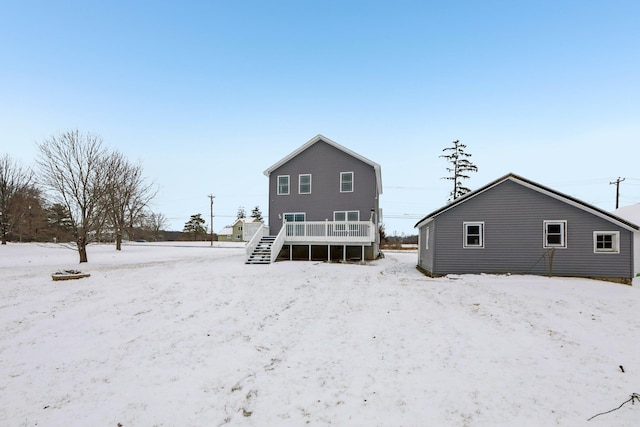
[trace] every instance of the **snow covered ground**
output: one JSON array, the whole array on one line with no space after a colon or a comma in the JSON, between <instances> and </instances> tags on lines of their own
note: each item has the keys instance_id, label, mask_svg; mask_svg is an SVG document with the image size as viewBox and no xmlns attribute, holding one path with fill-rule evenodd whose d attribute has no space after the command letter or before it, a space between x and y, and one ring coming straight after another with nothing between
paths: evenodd
<instances>
[{"instance_id":1,"label":"snow covered ground","mask_svg":"<svg viewBox=\"0 0 640 427\"><path fill-rule=\"evenodd\" d=\"M640 405L625 404L620 410L587 421L588 417L617 407L640 389L640 288L590 280L519 276L470 275L431 279L415 270L416 252L387 253L385 258L365 265L312 262L282 262L265 266L244 264L244 249L239 246L210 247L207 242L196 244L128 244L119 253L111 246L89 246L88 264L77 265L77 253L59 245L11 244L0 246L0 426L245 426L640 426ZM91 277L73 281L51 281L51 274L66 267L91 273Z\"/></svg>"}]
</instances>

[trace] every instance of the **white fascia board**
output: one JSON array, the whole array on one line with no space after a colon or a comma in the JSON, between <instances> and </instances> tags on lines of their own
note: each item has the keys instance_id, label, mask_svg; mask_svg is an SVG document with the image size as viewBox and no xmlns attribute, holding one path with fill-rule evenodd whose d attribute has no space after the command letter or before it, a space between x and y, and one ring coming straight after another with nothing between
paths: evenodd
<instances>
[{"instance_id":1,"label":"white fascia board","mask_svg":"<svg viewBox=\"0 0 640 427\"><path fill-rule=\"evenodd\" d=\"M311 146L319 141L322 141L373 167L375 172L377 189L378 189L378 194L382 194L381 168L380 165L353 151L320 134L319 134L291 153L264 171L264 175L268 177L275 170L292 159Z\"/></svg>"},{"instance_id":2,"label":"white fascia board","mask_svg":"<svg viewBox=\"0 0 640 427\"><path fill-rule=\"evenodd\" d=\"M516 177L510 177L508 178L526 187L575 207L587 212L607 221L615 224L633 232L638 230L621 221L619 221L612 217L607 215L583 202L581 203L553 192L551 192L545 189L517 179Z\"/></svg>"}]
</instances>

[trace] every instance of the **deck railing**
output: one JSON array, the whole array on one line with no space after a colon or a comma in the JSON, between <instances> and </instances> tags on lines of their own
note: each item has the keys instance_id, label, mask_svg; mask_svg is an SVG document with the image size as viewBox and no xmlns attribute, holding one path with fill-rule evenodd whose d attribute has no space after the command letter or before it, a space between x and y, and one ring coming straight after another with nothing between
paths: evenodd
<instances>
[{"instance_id":1,"label":"deck railing","mask_svg":"<svg viewBox=\"0 0 640 427\"><path fill-rule=\"evenodd\" d=\"M262 224L255 233L251 240L247 244L245 249L247 257L253 254L253 252L257 246L264 235L268 234L268 227L266 227Z\"/></svg>"},{"instance_id":2,"label":"deck railing","mask_svg":"<svg viewBox=\"0 0 640 427\"><path fill-rule=\"evenodd\" d=\"M322 242L329 243L333 242L348 243L370 243L375 241L375 225L370 221L327 221L284 222L283 226L285 230L285 234L284 238L287 243L292 242Z\"/></svg>"},{"instance_id":3,"label":"deck railing","mask_svg":"<svg viewBox=\"0 0 640 427\"><path fill-rule=\"evenodd\" d=\"M271 249L271 253L270 258L271 262L275 262L285 242L285 237L286 231L284 227L283 227L278 234L272 244Z\"/></svg>"}]
</instances>

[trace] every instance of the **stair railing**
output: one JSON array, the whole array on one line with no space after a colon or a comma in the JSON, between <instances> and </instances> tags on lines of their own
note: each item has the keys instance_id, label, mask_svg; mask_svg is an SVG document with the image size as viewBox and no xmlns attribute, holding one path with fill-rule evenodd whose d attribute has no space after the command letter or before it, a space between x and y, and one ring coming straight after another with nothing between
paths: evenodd
<instances>
[{"instance_id":1,"label":"stair railing","mask_svg":"<svg viewBox=\"0 0 640 427\"><path fill-rule=\"evenodd\" d=\"M262 223L258 230L257 230L251 240L247 243L246 248L246 252L247 260L251 256L258 245L263 236L266 234L268 229Z\"/></svg>"},{"instance_id":2,"label":"stair railing","mask_svg":"<svg viewBox=\"0 0 640 427\"><path fill-rule=\"evenodd\" d=\"M286 228L284 225L280 230L273 243L271 247L270 262L274 262L279 254L284 244L286 235Z\"/></svg>"}]
</instances>

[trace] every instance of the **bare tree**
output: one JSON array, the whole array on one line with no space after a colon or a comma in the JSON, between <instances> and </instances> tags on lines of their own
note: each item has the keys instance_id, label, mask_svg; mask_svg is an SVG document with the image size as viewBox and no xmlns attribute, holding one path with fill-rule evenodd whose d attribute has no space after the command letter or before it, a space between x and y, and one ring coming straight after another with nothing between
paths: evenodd
<instances>
[{"instance_id":1,"label":"bare tree","mask_svg":"<svg viewBox=\"0 0 640 427\"><path fill-rule=\"evenodd\" d=\"M50 137L37 145L39 152L37 163L40 168L40 178L45 187L49 189L56 203L62 204L70 215L70 220L80 259L80 263L87 262L87 253L86 249L89 242L90 233L94 228L96 218L96 210L103 196L104 186L103 170L106 153L101 136L88 133L83 134L76 130L72 130Z\"/></svg>"},{"instance_id":2,"label":"bare tree","mask_svg":"<svg viewBox=\"0 0 640 427\"><path fill-rule=\"evenodd\" d=\"M161 240L161 232L166 228L168 223L165 215L161 213L150 212L147 216L147 226L150 230L154 240Z\"/></svg>"},{"instance_id":3,"label":"bare tree","mask_svg":"<svg viewBox=\"0 0 640 427\"><path fill-rule=\"evenodd\" d=\"M453 175L445 177L441 179L452 180L454 185L452 191L450 194L449 201L452 201L472 190L462 185L462 180L470 178L467 174L469 172L477 172L478 168L468 159L472 155L465 152L466 145L459 142L459 140L453 141L453 146L441 150L446 153L438 157L444 158L453 166L447 167L447 171Z\"/></svg>"},{"instance_id":4,"label":"bare tree","mask_svg":"<svg viewBox=\"0 0 640 427\"><path fill-rule=\"evenodd\" d=\"M146 183L142 174L143 170L141 164L131 164L122 153L115 151L107 157L105 171L105 188L102 201L104 208L114 229L117 250L121 250L122 244L122 238L125 230L131 235L134 226L141 218L144 209L157 193L151 184Z\"/></svg>"},{"instance_id":5,"label":"bare tree","mask_svg":"<svg viewBox=\"0 0 640 427\"><path fill-rule=\"evenodd\" d=\"M33 186L33 174L31 170L22 166L11 158L8 154L5 154L0 157L0 237L2 245L6 245L6 237L11 228L13 227L16 214L17 203L20 195L26 193L27 189Z\"/></svg>"}]
</instances>

